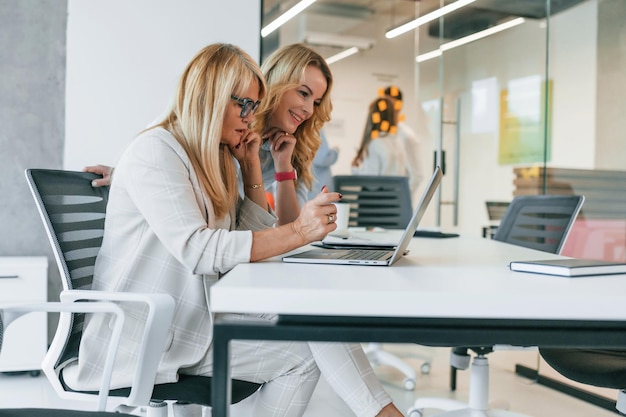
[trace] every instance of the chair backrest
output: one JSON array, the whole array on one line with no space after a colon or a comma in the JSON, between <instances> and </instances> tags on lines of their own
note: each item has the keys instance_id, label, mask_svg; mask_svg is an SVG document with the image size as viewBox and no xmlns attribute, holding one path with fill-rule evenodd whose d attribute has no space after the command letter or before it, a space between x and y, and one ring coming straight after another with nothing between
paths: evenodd
<instances>
[{"instance_id":1,"label":"chair backrest","mask_svg":"<svg viewBox=\"0 0 626 417\"><path fill-rule=\"evenodd\" d=\"M62 281L63 290L81 289L86 290L91 289L96 258L102 242L106 207L108 199L108 187L92 187L91 180L101 177L91 173L42 169L26 169L26 177L52 247ZM84 320L84 314L62 314L59 323L59 327L68 328L65 347L55 367L77 358Z\"/></svg>"},{"instance_id":2,"label":"chair backrest","mask_svg":"<svg viewBox=\"0 0 626 417\"><path fill-rule=\"evenodd\" d=\"M342 201L350 204L350 218L349 227L379 227L391 229L405 229L412 216L412 209L411 194L407 177L401 176L372 176L351 175L347 176L333 176L335 191L343 194Z\"/></svg>"},{"instance_id":3,"label":"chair backrest","mask_svg":"<svg viewBox=\"0 0 626 417\"><path fill-rule=\"evenodd\" d=\"M507 209L511 202L497 201L486 201L485 203L488 215L490 221L494 221L498 222L501 221Z\"/></svg>"},{"instance_id":4,"label":"chair backrest","mask_svg":"<svg viewBox=\"0 0 626 417\"><path fill-rule=\"evenodd\" d=\"M91 181L100 177L92 173L39 169L27 169L26 174L27 180L39 211L52 247L63 282L63 290L81 289L86 291L91 289L96 258L102 242L109 189L105 187L92 187ZM154 398L178 400L195 404L211 406L211 377L180 375L178 382L161 384L151 387ZM55 374L59 374L58 379L61 380L60 372L66 364L76 361L85 318L83 313L61 313L53 345L63 344L62 352L53 365ZM238 380L232 380L232 402L236 403L251 395L258 390L261 384ZM128 397L130 393L130 387L110 390L110 396ZM44 370L48 375L48 367L44 363ZM92 305L95 303L78 303ZM169 314L173 314L173 306Z\"/></svg>"},{"instance_id":5,"label":"chair backrest","mask_svg":"<svg viewBox=\"0 0 626 417\"><path fill-rule=\"evenodd\" d=\"M530 195L515 197L509 206L501 222L493 239L500 241L556 254L560 254L568 234L584 202L584 196L568 195Z\"/></svg>"}]
</instances>

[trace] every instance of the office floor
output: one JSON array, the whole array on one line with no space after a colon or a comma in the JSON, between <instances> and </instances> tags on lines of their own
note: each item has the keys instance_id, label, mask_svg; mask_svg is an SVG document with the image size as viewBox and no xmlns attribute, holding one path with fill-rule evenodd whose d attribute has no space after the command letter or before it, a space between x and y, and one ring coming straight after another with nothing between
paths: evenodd
<instances>
[{"instance_id":1,"label":"office floor","mask_svg":"<svg viewBox=\"0 0 626 417\"><path fill-rule=\"evenodd\" d=\"M491 384L490 389L490 403L497 408L505 408L534 417L615 417L615 413L605 410L539 385L529 380L515 375L514 365L520 357L532 362L536 352L499 351L489 355ZM449 378L449 349L426 348L415 345L385 345L385 349L402 356L418 370L423 361L418 356L432 356L432 368L429 375L419 375L416 389L410 393L401 388L402 375L393 369L382 367L376 369L385 387L392 396L402 412L406 412L417 396L452 397L465 401L468 394L469 371L458 372L458 389L454 394L448 390ZM35 378L27 375L10 375L0 374L0 408L48 406L54 408L90 409L92 405L88 403L63 401L58 398L43 375ZM304 417L344 417L352 415L346 405L332 392L327 384L322 380ZM232 417L250 416L250 404L244 402L233 407ZM436 415L436 410L426 410L426 416Z\"/></svg>"}]
</instances>

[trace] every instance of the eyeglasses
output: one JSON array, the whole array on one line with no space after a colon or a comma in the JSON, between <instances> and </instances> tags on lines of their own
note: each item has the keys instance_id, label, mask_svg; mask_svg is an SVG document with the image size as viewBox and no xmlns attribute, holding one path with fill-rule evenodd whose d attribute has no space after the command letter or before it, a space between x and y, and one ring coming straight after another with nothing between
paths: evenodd
<instances>
[{"instance_id":1,"label":"eyeglasses","mask_svg":"<svg viewBox=\"0 0 626 417\"><path fill-rule=\"evenodd\" d=\"M256 101L256 102L251 99L247 98L241 98L235 95L231 94L231 98L238 103L241 108L240 117L247 117L250 113L254 114L260 105L260 101Z\"/></svg>"}]
</instances>

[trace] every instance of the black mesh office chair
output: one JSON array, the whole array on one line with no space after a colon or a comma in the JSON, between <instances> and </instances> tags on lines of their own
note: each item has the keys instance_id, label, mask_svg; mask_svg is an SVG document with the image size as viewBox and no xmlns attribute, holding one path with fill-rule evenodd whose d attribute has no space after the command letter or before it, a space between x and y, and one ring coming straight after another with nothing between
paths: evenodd
<instances>
[{"instance_id":1,"label":"black mesh office chair","mask_svg":"<svg viewBox=\"0 0 626 417\"><path fill-rule=\"evenodd\" d=\"M617 399L616 408L622 415L626 415L626 351L591 349L548 349L539 347L539 351L544 360L553 368L567 378L585 384L619 390Z\"/></svg>"},{"instance_id":2,"label":"black mesh office chair","mask_svg":"<svg viewBox=\"0 0 626 417\"><path fill-rule=\"evenodd\" d=\"M485 238L493 238L502 219L510 203L511 202L497 201L486 201L485 204L487 211L490 224L482 228L482 236Z\"/></svg>"},{"instance_id":3,"label":"black mesh office chair","mask_svg":"<svg viewBox=\"0 0 626 417\"><path fill-rule=\"evenodd\" d=\"M556 254L561 252L570 230L582 207L584 200L584 196L568 195L531 195L515 197L508 207L505 213L493 239L498 241ZM448 411L459 410L467 410L467 414L456 411L455 417L472 416L476 410L488 410L487 397L489 381L488 376L488 364L486 355L493 351L494 346L478 346L474 347L453 347L451 353L450 384L453 391L456 387L456 375L457 369L467 369L470 365L470 350L475 353L474 363L487 372L476 373L477 377L471 379L472 383L470 387L470 405L452 399L430 398L418 398L408 413L410 417L422 417L424 408L436 408ZM497 410L499 416L519 416L521 415L502 410Z\"/></svg>"},{"instance_id":4,"label":"black mesh office chair","mask_svg":"<svg viewBox=\"0 0 626 417\"><path fill-rule=\"evenodd\" d=\"M556 254L560 254L568 234L584 202L584 197L573 195L566 196L560 195L531 195L529 196L519 196L514 199L514 203L509 203L493 238L495 240ZM451 390L456 389L456 368L466 369L469 364L466 348L454 348L452 361L458 366L451 366ZM483 355L492 351L491 347L476 347Z\"/></svg>"},{"instance_id":5,"label":"black mesh office chair","mask_svg":"<svg viewBox=\"0 0 626 417\"><path fill-rule=\"evenodd\" d=\"M412 209L411 194L407 177L401 176L381 176L347 175L347 176L333 176L335 191L342 194L342 202L350 203L350 216L349 227L379 227L389 229L405 229L412 217ZM399 370L404 375L403 386L408 391L415 389L417 374L413 367L394 354L384 351L380 343L370 343L364 348L368 358L374 366L383 365L392 367ZM428 358L421 366L421 371L424 375L430 372L430 362Z\"/></svg>"},{"instance_id":6,"label":"black mesh office chair","mask_svg":"<svg viewBox=\"0 0 626 417\"><path fill-rule=\"evenodd\" d=\"M412 216L412 209L411 194L407 177L401 176L370 176L351 175L347 176L334 176L333 179L335 191L343 195L342 202L350 203L350 227L380 227L390 229L404 229L408 224Z\"/></svg>"},{"instance_id":7,"label":"black mesh office chair","mask_svg":"<svg viewBox=\"0 0 626 417\"><path fill-rule=\"evenodd\" d=\"M108 194L108 187L91 187L91 180L100 177L89 173L55 170L27 169L26 177L48 235L62 280L61 301L96 300L135 302L145 302L155 315L154 320L159 324L160 305L151 300L152 294L116 293L91 291L95 261L102 241ZM139 357L144 359L138 370L132 387L110 390L109 396L126 398L118 410L126 412L140 406L148 406L151 399L166 400L176 400L181 403L211 406L211 377L179 375L179 382L154 385L157 364L164 346L168 326L147 326L142 353ZM66 398L89 400L98 393L90 392L74 392L63 383L63 369L77 360L84 319L84 315L75 313L61 313L59 324L49 352L41 367L59 396ZM234 380L232 388L233 404L257 392L261 385L245 381ZM160 406L155 400L152 405ZM149 331L157 331L156 335Z\"/></svg>"}]
</instances>

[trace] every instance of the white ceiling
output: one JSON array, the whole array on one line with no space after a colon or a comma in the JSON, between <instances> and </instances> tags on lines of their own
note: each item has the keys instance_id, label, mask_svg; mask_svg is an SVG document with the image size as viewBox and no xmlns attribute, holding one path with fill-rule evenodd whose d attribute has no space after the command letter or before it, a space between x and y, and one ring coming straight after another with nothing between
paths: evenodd
<instances>
[{"instance_id":1,"label":"white ceiling","mask_svg":"<svg viewBox=\"0 0 626 417\"><path fill-rule=\"evenodd\" d=\"M456 0L318 0L301 13L306 21L306 31L334 34L350 34L350 28L374 20L389 22L388 28L394 27L455 1ZM546 13L545 0L478 0L447 17L444 37L452 39L489 27L503 20L516 16L539 19L544 18ZM297 4L299 0L264 0L264 25L272 21L282 13ZM585 0L551 0L551 13L555 14ZM434 32L438 31L439 27L433 27ZM436 21L430 25L437 25Z\"/></svg>"},{"instance_id":2,"label":"white ceiling","mask_svg":"<svg viewBox=\"0 0 626 417\"><path fill-rule=\"evenodd\" d=\"M390 27L413 19L415 15L416 4L422 4L426 2L436 2L440 0L425 0L421 1L415 0L318 0L303 12L307 23L307 31L324 33L341 34L349 34L351 28L355 25L364 23L369 19L385 17L389 17ZM270 22L299 1L297 0L264 0L264 25Z\"/></svg>"}]
</instances>

